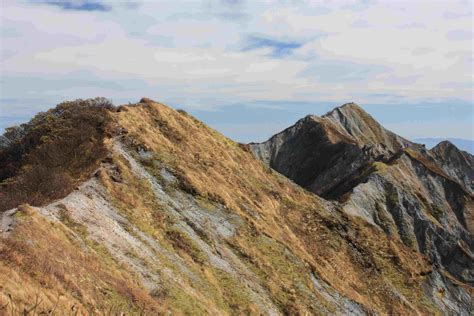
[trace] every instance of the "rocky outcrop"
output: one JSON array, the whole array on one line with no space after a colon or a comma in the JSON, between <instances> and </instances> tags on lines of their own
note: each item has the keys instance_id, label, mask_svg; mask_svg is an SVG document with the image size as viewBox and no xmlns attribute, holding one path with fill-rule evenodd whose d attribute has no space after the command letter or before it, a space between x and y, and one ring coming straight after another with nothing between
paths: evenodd
<instances>
[{"instance_id":1,"label":"rocky outcrop","mask_svg":"<svg viewBox=\"0 0 474 316\"><path fill-rule=\"evenodd\" d=\"M15 126L7 129L4 135L0 135L0 149L5 148L9 146L17 141L22 138L25 134L25 127L23 126Z\"/></svg>"},{"instance_id":2,"label":"rocky outcrop","mask_svg":"<svg viewBox=\"0 0 474 316\"><path fill-rule=\"evenodd\" d=\"M296 124L277 134L264 143L250 143L251 147L256 156L273 168L307 189L324 197L335 198L342 195L364 179L373 162L378 161L388 162L396 157L405 148L415 145L385 129L368 114L357 105L353 103L348 103L332 111L321 117L310 115L300 120Z\"/></svg>"},{"instance_id":3,"label":"rocky outcrop","mask_svg":"<svg viewBox=\"0 0 474 316\"><path fill-rule=\"evenodd\" d=\"M356 186L343 204L344 211L359 216L380 227L389 235L399 238L408 246L427 255L436 267L444 269L463 283L474 285L473 255L474 243L472 225L468 223L474 211L472 197L466 194L458 184L449 179L440 176L427 170L423 164L404 153L393 165L378 165L378 169L369 175L365 183Z\"/></svg>"},{"instance_id":4,"label":"rocky outcrop","mask_svg":"<svg viewBox=\"0 0 474 316\"><path fill-rule=\"evenodd\" d=\"M425 150L424 146L412 143L385 129L358 106L352 103L341 106L321 117L309 116L261 144L249 144L254 154L271 167L309 190L324 197L339 201L345 213L360 217L382 230L388 235L401 240L407 246L428 256L433 264L433 273L430 277L456 300L456 288L447 282L439 282L439 276L446 273L466 286L474 286L474 232L473 228L474 206L472 194L473 156L459 150L451 143L442 143L430 151Z\"/></svg>"},{"instance_id":5,"label":"rocky outcrop","mask_svg":"<svg viewBox=\"0 0 474 316\"><path fill-rule=\"evenodd\" d=\"M430 150L430 152L445 172L464 186L471 194L474 193L474 156L464 151L458 149L455 145L448 141L443 141Z\"/></svg>"},{"instance_id":6,"label":"rocky outcrop","mask_svg":"<svg viewBox=\"0 0 474 316\"><path fill-rule=\"evenodd\" d=\"M10 141L5 136L1 135L0 138L0 149L3 148L5 148L10 145Z\"/></svg>"}]
</instances>

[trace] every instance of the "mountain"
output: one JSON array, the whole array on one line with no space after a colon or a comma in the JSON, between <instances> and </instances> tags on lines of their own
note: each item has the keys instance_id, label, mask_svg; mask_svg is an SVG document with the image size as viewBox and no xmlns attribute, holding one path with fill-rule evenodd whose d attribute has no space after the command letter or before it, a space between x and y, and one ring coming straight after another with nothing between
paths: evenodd
<instances>
[{"instance_id":1,"label":"mountain","mask_svg":"<svg viewBox=\"0 0 474 316\"><path fill-rule=\"evenodd\" d=\"M359 217L383 231L389 236L400 240L408 247L427 256L441 274L446 273L472 290L474 283L474 244L473 161L473 156L456 148L452 143L444 142L429 151L422 145L412 143L386 130L356 104L350 103L337 108L321 117L308 116L263 143L249 145L256 156L271 167L307 189L328 199L338 201L345 213Z\"/></svg>"},{"instance_id":2,"label":"mountain","mask_svg":"<svg viewBox=\"0 0 474 316\"><path fill-rule=\"evenodd\" d=\"M447 174L458 181L460 183L472 194L474 191L474 156L464 151L460 150L452 143L448 141L443 141L431 149L430 152L436 159L436 160L445 172Z\"/></svg>"},{"instance_id":3,"label":"mountain","mask_svg":"<svg viewBox=\"0 0 474 316\"><path fill-rule=\"evenodd\" d=\"M467 209L473 199L458 178L461 173L447 174L443 168L449 168L458 159L445 157L445 166L438 165L436 155L387 131L356 105L348 105L337 109L322 118L308 116L267 143L246 145L235 143L186 113L143 97L137 104L115 107L103 99L65 102L18 127L7 129L0 150L0 307L4 313L117 314L266 314L468 314L472 306L472 220ZM283 176L283 168L295 182Z\"/></svg>"},{"instance_id":4,"label":"mountain","mask_svg":"<svg viewBox=\"0 0 474 316\"><path fill-rule=\"evenodd\" d=\"M387 161L403 148L408 146L409 142L385 129L357 105L353 103L349 103L333 110L322 117L310 115L300 120L296 124L273 136L269 141L259 144L249 144L256 156L273 168L309 190L323 196L328 197L339 194L354 182L362 171L370 167L373 161Z\"/></svg>"},{"instance_id":5,"label":"mountain","mask_svg":"<svg viewBox=\"0 0 474 316\"><path fill-rule=\"evenodd\" d=\"M459 149L467 152L471 154L472 155L474 155L474 141L472 140L456 138L445 138L447 139L439 138L415 138L414 141L418 143L425 144L427 148L431 148L444 141L448 141L452 143Z\"/></svg>"}]
</instances>

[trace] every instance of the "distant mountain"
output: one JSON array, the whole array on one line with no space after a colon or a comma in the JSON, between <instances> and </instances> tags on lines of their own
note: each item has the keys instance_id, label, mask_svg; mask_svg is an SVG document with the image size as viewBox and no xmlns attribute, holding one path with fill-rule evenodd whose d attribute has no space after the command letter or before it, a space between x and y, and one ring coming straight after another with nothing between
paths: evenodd
<instances>
[{"instance_id":1,"label":"distant mountain","mask_svg":"<svg viewBox=\"0 0 474 316\"><path fill-rule=\"evenodd\" d=\"M451 142L452 143L461 150L469 152L470 154L474 154L474 140L463 139L457 138L416 138L412 140L417 143L424 144L425 144L428 149L429 147L429 149L434 147L441 142L446 140Z\"/></svg>"}]
</instances>

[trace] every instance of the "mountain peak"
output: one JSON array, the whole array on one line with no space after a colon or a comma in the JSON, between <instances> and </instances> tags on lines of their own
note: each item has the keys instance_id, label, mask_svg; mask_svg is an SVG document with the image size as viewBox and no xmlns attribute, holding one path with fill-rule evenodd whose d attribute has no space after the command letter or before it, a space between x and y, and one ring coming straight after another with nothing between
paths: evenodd
<instances>
[{"instance_id":1,"label":"mountain peak","mask_svg":"<svg viewBox=\"0 0 474 316\"><path fill-rule=\"evenodd\" d=\"M362 150L364 148L370 148L370 155L376 157L383 156L387 158L398 152L404 148L412 146L412 143L393 133L387 130L360 106L352 101L335 108L322 116L308 115L301 119L293 125L278 133L273 136L266 142L260 144L252 143L252 147L257 156L265 162L270 165L277 159L281 159L283 156L279 154L283 143L292 143L289 139L297 139L301 136L308 148L315 147L309 151L320 150L324 151L323 147L339 144L339 149L342 144L350 146L355 146ZM304 172L306 176L310 175ZM304 161L304 157L300 158Z\"/></svg>"},{"instance_id":2,"label":"mountain peak","mask_svg":"<svg viewBox=\"0 0 474 316\"><path fill-rule=\"evenodd\" d=\"M474 191L474 156L467 152L459 149L458 147L448 140L444 140L431 149L429 152L441 165L442 169L450 176L463 184L466 189L472 194Z\"/></svg>"},{"instance_id":3,"label":"mountain peak","mask_svg":"<svg viewBox=\"0 0 474 316\"><path fill-rule=\"evenodd\" d=\"M448 140L444 140L440 142L431 150L443 150L454 149L459 150L453 143Z\"/></svg>"},{"instance_id":4,"label":"mountain peak","mask_svg":"<svg viewBox=\"0 0 474 316\"><path fill-rule=\"evenodd\" d=\"M337 113L342 114L346 116L370 116L362 107L357 104L353 102L349 102L336 107L325 114L324 113L323 117L328 117L337 114Z\"/></svg>"},{"instance_id":5,"label":"mountain peak","mask_svg":"<svg viewBox=\"0 0 474 316\"><path fill-rule=\"evenodd\" d=\"M330 120L342 130L346 132L356 140L360 146L373 146L382 144L385 147L390 151L395 152L410 145L410 142L395 134L387 130L376 120L360 106L355 103L351 102L336 108L324 115L323 118Z\"/></svg>"},{"instance_id":6,"label":"mountain peak","mask_svg":"<svg viewBox=\"0 0 474 316\"><path fill-rule=\"evenodd\" d=\"M321 117L309 115L300 120L294 125L275 135L266 142L259 144L251 144L251 148L257 157L278 171L309 190L326 197L332 197L335 188L338 193L347 189L336 188L359 169L377 160L387 161L399 153L405 148L411 146L410 142L387 130L357 104L351 102L336 108ZM338 168L333 167L335 163L339 164ZM333 172L339 168L338 172Z\"/></svg>"},{"instance_id":7,"label":"mountain peak","mask_svg":"<svg viewBox=\"0 0 474 316\"><path fill-rule=\"evenodd\" d=\"M438 156L444 156L442 157L446 158L449 156L456 155L460 155L464 156L469 157L473 160L473 155L465 151L460 149L454 144L450 141L448 140L444 140L440 142L430 150L430 152Z\"/></svg>"},{"instance_id":8,"label":"mountain peak","mask_svg":"<svg viewBox=\"0 0 474 316\"><path fill-rule=\"evenodd\" d=\"M356 121L360 121L366 123L367 127L375 126L380 126L380 124L361 107L355 103L351 102L337 107L325 114L323 117L335 120L340 122L346 124L348 120Z\"/></svg>"},{"instance_id":9,"label":"mountain peak","mask_svg":"<svg viewBox=\"0 0 474 316\"><path fill-rule=\"evenodd\" d=\"M351 112L355 114L358 113L366 113L359 105L353 102L349 102L334 108L334 109L330 111L326 114L324 116L330 115L332 113L338 111L342 111L346 113L351 113Z\"/></svg>"}]
</instances>

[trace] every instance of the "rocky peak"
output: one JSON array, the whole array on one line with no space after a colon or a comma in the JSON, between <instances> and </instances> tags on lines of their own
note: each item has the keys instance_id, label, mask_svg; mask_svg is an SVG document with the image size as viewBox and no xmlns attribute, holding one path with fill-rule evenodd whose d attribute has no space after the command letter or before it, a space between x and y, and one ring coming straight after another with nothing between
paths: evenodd
<instances>
[{"instance_id":1,"label":"rocky peak","mask_svg":"<svg viewBox=\"0 0 474 316\"><path fill-rule=\"evenodd\" d=\"M250 145L255 154L262 160L270 166L311 191L326 197L334 197L340 195L352 186L352 181L347 180L355 178L374 161L387 161L400 154L403 149L415 145L384 128L371 116L355 103L347 103L329 112L321 117L309 115L300 120L292 126L277 134L264 143ZM337 187L337 193L332 191Z\"/></svg>"},{"instance_id":2,"label":"rocky peak","mask_svg":"<svg viewBox=\"0 0 474 316\"><path fill-rule=\"evenodd\" d=\"M377 146L383 148L387 151L396 152L402 148L410 146L410 142L387 130L380 124L369 114L358 105L354 103L347 103L327 113L323 117L333 122L350 135L356 140L360 146ZM381 150L381 153L385 150Z\"/></svg>"},{"instance_id":3,"label":"rocky peak","mask_svg":"<svg viewBox=\"0 0 474 316\"><path fill-rule=\"evenodd\" d=\"M464 156L462 157L473 156L468 153L459 149L451 142L447 140L446 140L439 143L434 147L430 150L430 151L438 156L438 158L447 159L451 156Z\"/></svg>"},{"instance_id":4,"label":"rocky peak","mask_svg":"<svg viewBox=\"0 0 474 316\"><path fill-rule=\"evenodd\" d=\"M474 282L474 272L467 262L472 261L474 244L472 236L474 225L474 212L472 192L474 166L472 156L459 150L450 142L443 142L428 152L422 145L414 144L387 130L359 106L353 103L348 103L329 112L321 117L307 116L304 121L312 124L296 124L293 133L283 132L279 134L277 147L273 137L263 144L252 144L251 148L258 157L263 153L269 157L268 164L308 190L329 199L338 200L346 213L360 217L391 235L401 239L405 245L425 254L439 267L446 270L460 281L470 284ZM343 137L334 138L335 131Z\"/></svg>"},{"instance_id":5,"label":"rocky peak","mask_svg":"<svg viewBox=\"0 0 474 316\"><path fill-rule=\"evenodd\" d=\"M354 116L360 116L361 114L366 115L368 115L360 106L353 102L349 102L335 108L323 115L324 117L328 117L333 115Z\"/></svg>"},{"instance_id":6,"label":"rocky peak","mask_svg":"<svg viewBox=\"0 0 474 316\"><path fill-rule=\"evenodd\" d=\"M457 148L454 144L448 141L442 141L430 150L429 152L447 174L462 184L471 194L474 193L474 156Z\"/></svg>"}]
</instances>

